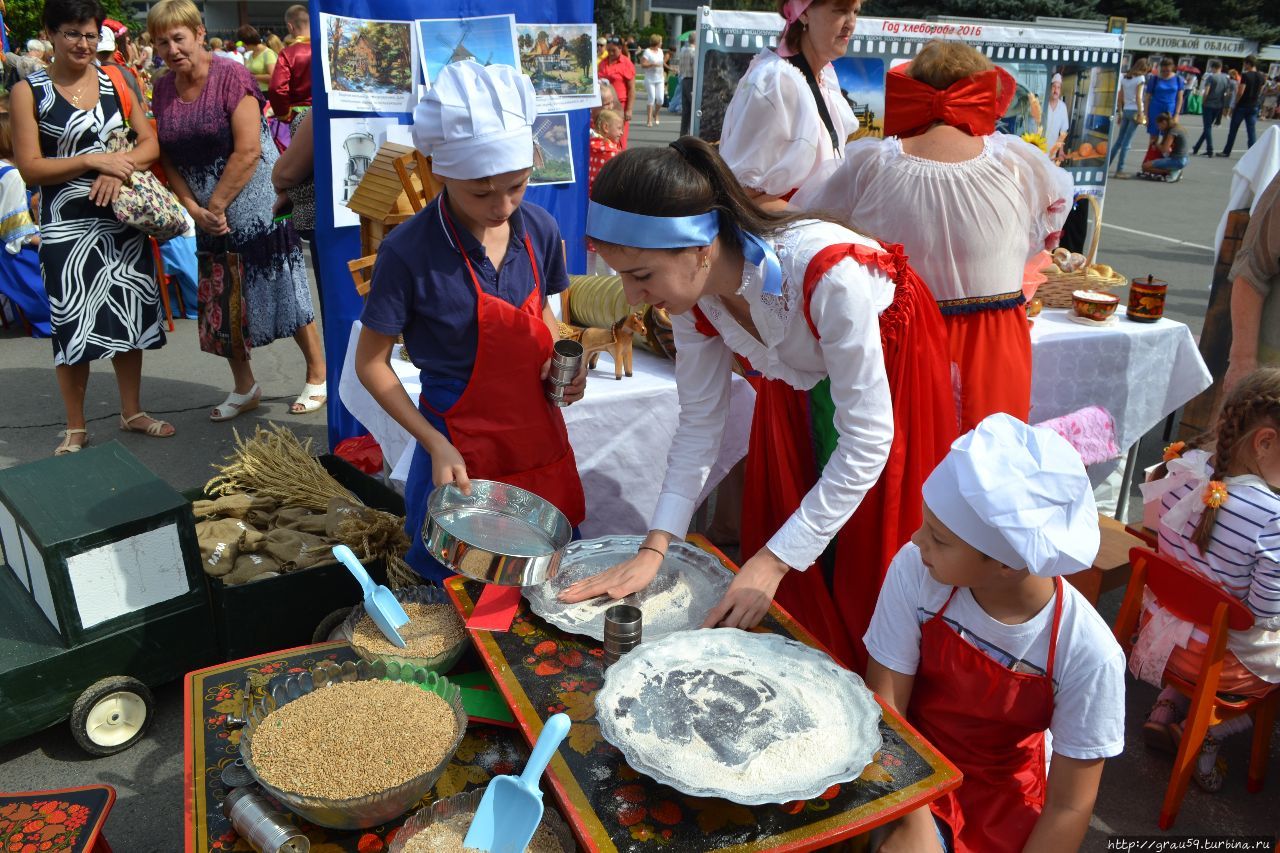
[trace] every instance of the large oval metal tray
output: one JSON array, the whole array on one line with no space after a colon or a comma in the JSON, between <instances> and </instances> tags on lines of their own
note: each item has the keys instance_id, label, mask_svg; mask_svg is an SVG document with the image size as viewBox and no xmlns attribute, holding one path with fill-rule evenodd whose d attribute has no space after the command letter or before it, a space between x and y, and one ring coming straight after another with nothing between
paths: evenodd
<instances>
[{"instance_id":1,"label":"large oval metal tray","mask_svg":"<svg viewBox=\"0 0 1280 853\"><path fill-rule=\"evenodd\" d=\"M658 640L673 632L699 628L712 608L721 600L734 576L714 556L688 543L673 541L653 582L645 589L623 600L640 608L643 614L642 632L644 641ZM565 605L558 598L558 593L576 581L593 576L635 555L645 537L639 536L612 536L570 543L564 551L557 574L543 584L525 587L523 591L534 613L564 631L588 636L603 641L605 610L619 602L605 598Z\"/></svg>"},{"instance_id":2,"label":"large oval metal tray","mask_svg":"<svg viewBox=\"0 0 1280 853\"><path fill-rule=\"evenodd\" d=\"M816 798L833 785L857 779L880 748L880 707L859 676L837 664L824 653L781 636L728 629L705 629L675 633L629 652L606 671L605 682L596 697L597 720L604 739L619 749L633 769L693 797L719 797L748 806ZM715 781L709 784L705 767L714 771Z\"/></svg>"}]
</instances>

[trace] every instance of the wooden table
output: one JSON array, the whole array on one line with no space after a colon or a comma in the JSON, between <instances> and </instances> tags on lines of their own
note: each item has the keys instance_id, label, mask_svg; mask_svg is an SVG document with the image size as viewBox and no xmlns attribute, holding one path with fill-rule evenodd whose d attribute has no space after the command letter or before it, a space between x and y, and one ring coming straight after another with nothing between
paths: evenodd
<instances>
[{"instance_id":1,"label":"wooden table","mask_svg":"<svg viewBox=\"0 0 1280 853\"><path fill-rule=\"evenodd\" d=\"M745 853L752 851L809 851L859 835L890 821L960 785L960 772L885 704L881 728L884 746L858 781L830 787L821 797L810 801L750 807L723 800L688 797L629 768L618 750L603 740L596 722L594 698L603 681L602 647L591 638L563 633L533 614L523 601L509 632L470 631L474 643L512 709L529 744L536 740L547 717L563 710L574 722L570 734L548 767L546 779L581 845L590 852ZM819 644L784 612L774 606L760 629L783 634L815 647ZM484 585L455 577L445 587L464 618L468 617ZM737 569L707 541L691 536L691 541L716 555L731 571Z\"/></svg>"},{"instance_id":2,"label":"wooden table","mask_svg":"<svg viewBox=\"0 0 1280 853\"><path fill-rule=\"evenodd\" d=\"M190 853L213 851L250 851L246 842L237 836L219 806L226 793L220 777L222 768L238 759L239 730L229 731L225 726L226 715L239 713L237 695L248 677L256 700L262 696L271 680L329 661L340 663L359 659L345 642L314 645L239 660L188 673L184 685L184 795L185 849ZM455 757L423 803L484 786L493 775L519 773L530 752L516 728L471 723ZM392 834L412 812L388 824L364 830L344 831L311 826L283 809L277 809L293 819L311 841L311 850L364 852L385 850Z\"/></svg>"}]
</instances>

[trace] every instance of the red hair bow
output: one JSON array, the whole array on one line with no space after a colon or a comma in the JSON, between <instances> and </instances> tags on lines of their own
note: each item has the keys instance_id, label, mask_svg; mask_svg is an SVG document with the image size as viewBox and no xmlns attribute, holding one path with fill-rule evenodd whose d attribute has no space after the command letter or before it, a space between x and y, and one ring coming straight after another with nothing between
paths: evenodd
<instances>
[{"instance_id":1,"label":"red hair bow","mask_svg":"<svg viewBox=\"0 0 1280 853\"><path fill-rule=\"evenodd\" d=\"M886 112L883 132L885 136L909 137L923 133L938 121L975 136L985 136L994 132L997 121L1007 109L1016 91L1016 81L1009 73L999 68L965 77L942 91L907 75L905 65L890 70L886 77Z\"/></svg>"}]
</instances>

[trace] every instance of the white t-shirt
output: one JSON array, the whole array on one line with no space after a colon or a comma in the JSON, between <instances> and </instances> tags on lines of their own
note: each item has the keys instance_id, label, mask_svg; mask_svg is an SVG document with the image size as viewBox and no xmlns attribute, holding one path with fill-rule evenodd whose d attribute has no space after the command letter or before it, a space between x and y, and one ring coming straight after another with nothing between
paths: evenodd
<instances>
[{"instance_id":1,"label":"white t-shirt","mask_svg":"<svg viewBox=\"0 0 1280 853\"><path fill-rule=\"evenodd\" d=\"M1121 99L1120 110L1125 111L1136 111L1140 109L1141 105L1138 93L1145 82L1145 75L1123 76L1120 82Z\"/></svg>"},{"instance_id":2,"label":"white t-shirt","mask_svg":"<svg viewBox=\"0 0 1280 853\"><path fill-rule=\"evenodd\" d=\"M1069 173L1051 162L1040 149L1010 135L997 133L986 136L979 156L963 162L945 163L905 154L900 138L863 138L848 145L843 161L833 161L804 184L791 202L796 209L830 211L866 233L903 244L911 263L939 302L1021 291L1024 268L1031 256L1055 246L1071 206L1075 186Z\"/></svg>"},{"instance_id":3,"label":"white t-shirt","mask_svg":"<svg viewBox=\"0 0 1280 853\"><path fill-rule=\"evenodd\" d=\"M643 68L646 83L661 82L664 80L664 55L662 50L657 48L648 48L643 51L642 55L643 59L652 62L657 62L656 66Z\"/></svg>"},{"instance_id":4,"label":"white t-shirt","mask_svg":"<svg viewBox=\"0 0 1280 853\"><path fill-rule=\"evenodd\" d=\"M720 335L711 338L696 331L693 311L671 316L679 356L675 368L680 414L668 457L668 467L650 527L684 537L717 454L728 414L734 352L744 357L765 377L780 380L799 390L807 390L830 376L837 445L820 478L803 499L799 508L766 543L770 550L786 564L801 571L813 563L847 521L883 470L893 438L893 413L880 335L878 315L894 301L895 283L881 270L848 258L835 265L818 281L809 311L822 339L816 339L804 315L802 284L808 264L818 251L833 244L857 243L880 251L876 242L831 222L805 221L791 225L772 238L784 274L781 296L764 295L762 268L746 262L738 294L746 299L759 339L742 327L714 296L701 299L697 305Z\"/></svg>"},{"instance_id":5,"label":"white t-shirt","mask_svg":"<svg viewBox=\"0 0 1280 853\"><path fill-rule=\"evenodd\" d=\"M842 156L847 138L858 130L858 121L840 89L834 66L828 65L817 73L819 88L836 132L838 148L833 148L831 137L821 118L815 99L802 73L788 61L767 48L756 56L738 85L725 113L719 152L744 187L779 197L799 187L825 162Z\"/></svg>"},{"instance_id":6,"label":"white t-shirt","mask_svg":"<svg viewBox=\"0 0 1280 853\"><path fill-rule=\"evenodd\" d=\"M1050 728L1053 753L1084 760L1111 757L1123 752L1125 709L1124 680L1125 656L1104 620L1073 586L1063 581L1064 596L1053 677L1056 702ZM936 582L923 564L918 547L910 542L902 548L889 567L870 626L864 638L870 656L890 670L911 676L917 672L920 654L921 626L944 605L953 588ZM991 618L966 588L959 588L942 618L991 658L1020 671L1042 674L1046 668L1054 605L1052 598L1032 620L1011 626Z\"/></svg>"}]
</instances>

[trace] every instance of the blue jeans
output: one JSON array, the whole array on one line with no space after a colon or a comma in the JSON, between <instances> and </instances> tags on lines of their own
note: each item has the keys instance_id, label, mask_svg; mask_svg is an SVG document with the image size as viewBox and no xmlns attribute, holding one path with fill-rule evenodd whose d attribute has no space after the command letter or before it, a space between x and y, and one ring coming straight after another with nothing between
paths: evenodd
<instances>
[{"instance_id":1,"label":"blue jeans","mask_svg":"<svg viewBox=\"0 0 1280 853\"><path fill-rule=\"evenodd\" d=\"M1117 136L1110 153L1110 161L1117 163L1116 173L1123 172L1125 159L1129 146L1138 126L1136 118L1138 111L1125 109L1122 114Z\"/></svg>"},{"instance_id":2,"label":"blue jeans","mask_svg":"<svg viewBox=\"0 0 1280 853\"><path fill-rule=\"evenodd\" d=\"M1206 152L1213 155L1214 149L1212 134L1212 129L1222 112L1222 107L1215 107L1203 106L1202 111L1203 129L1200 137L1193 146L1193 153L1198 153L1203 143Z\"/></svg>"},{"instance_id":3,"label":"blue jeans","mask_svg":"<svg viewBox=\"0 0 1280 853\"><path fill-rule=\"evenodd\" d=\"M1240 124L1245 123L1249 148L1256 142L1256 124L1259 109L1257 104L1249 107L1237 107L1231 114L1230 127L1226 144L1222 153L1227 155L1231 153Z\"/></svg>"},{"instance_id":4,"label":"blue jeans","mask_svg":"<svg viewBox=\"0 0 1280 853\"><path fill-rule=\"evenodd\" d=\"M1169 172L1180 170L1186 167L1188 160L1187 156L1178 157L1158 158L1150 162L1150 166L1155 169L1171 171Z\"/></svg>"}]
</instances>

